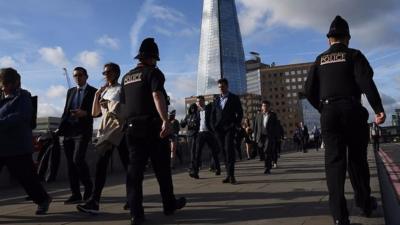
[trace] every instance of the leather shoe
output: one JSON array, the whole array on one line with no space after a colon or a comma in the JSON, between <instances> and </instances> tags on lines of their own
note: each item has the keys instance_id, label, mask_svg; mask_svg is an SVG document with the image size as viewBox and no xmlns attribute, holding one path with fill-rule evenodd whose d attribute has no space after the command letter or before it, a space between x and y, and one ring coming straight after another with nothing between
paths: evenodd
<instances>
[{"instance_id":1,"label":"leather shoe","mask_svg":"<svg viewBox=\"0 0 400 225\"><path fill-rule=\"evenodd\" d=\"M70 196L65 202L64 200L64 204L77 204L82 202L82 198L81 196L74 195Z\"/></svg>"},{"instance_id":2,"label":"leather shoe","mask_svg":"<svg viewBox=\"0 0 400 225\"><path fill-rule=\"evenodd\" d=\"M223 182L221 183L230 183L230 177L229 176L227 177L221 181Z\"/></svg>"},{"instance_id":3,"label":"leather shoe","mask_svg":"<svg viewBox=\"0 0 400 225\"><path fill-rule=\"evenodd\" d=\"M197 173L191 172L190 174L189 172L189 176L195 179L199 179L199 175Z\"/></svg>"},{"instance_id":4,"label":"leather shoe","mask_svg":"<svg viewBox=\"0 0 400 225\"><path fill-rule=\"evenodd\" d=\"M271 174L271 173L270 169L265 169L264 174Z\"/></svg>"},{"instance_id":5,"label":"leather shoe","mask_svg":"<svg viewBox=\"0 0 400 225\"><path fill-rule=\"evenodd\" d=\"M171 209L164 209L164 214L168 216L174 214L174 212L178 209L183 209L181 208L185 207L186 203L187 202L185 197L180 197L182 198L176 199L175 206L175 208Z\"/></svg>"},{"instance_id":6,"label":"leather shoe","mask_svg":"<svg viewBox=\"0 0 400 225\"><path fill-rule=\"evenodd\" d=\"M129 224L134 225L140 225L144 223L145 222L145 218L143 217L132 217L131 219L131 223Z\"/></svg>"},{"instance_id":7,"label":"leather shoe","mask_svg":"<svg viewBox=\"0 0 400 225\"><path fill-rule=\"evenodd\" d=\"M363 209L363 216L368 217L370 217L373 211L377 209L377 201L375 197L370 197L370 207L366 209Z\"/></svg>"},{"instance_id":8,"label":"leather shoe","mask_svg":"<svg viewBox=\"0 0 400 225\"><path fill-rule=\"evenodd\" d=\"M350 225L350 221L347 219L343 220L337 220L335 221L335 225Z\"/></svg>"},{"instance_id":9,"label":"leather shoe","mask_svg":"<svg viewBox=\"0 0 400 225\"><path fill-rule=\"evenodd\" d=\"M47 212L49 208L50 203L52 202L52 198L50 197L48 197L45 201L39 204L38 205L37 212L36 210L36 215L45 215Z\"/></svg>"},{"instance_id":10,"label":"leather shoe","mask_svg":"<svg viewBox=\"0 0 400 225\"><path fill-rule=\"evenodd\" d=\"M130 203L126 202L123 207L124 210L129 210L130 208L129 204Z\"/></svg>"},{"instance_id":11,"label":"leather shoe","mask_svg":"<svg viewBox=\"0 0 400 225\"><path fill-rule=\"evenodd\" d=\"M233 184L237 184L237 182L235 178L236 177L231 176L233 177L230 177L230 183Z\"/></svg>"},{"instance_id":12,"label":"leather shoe","mask_svg":"<svg viewBox=\"0 0 400 225\"><path fill-rule=\"evenodd\" d=\"M215 171L215 175L219 176L220 174L221 176L221 171L222 170L218 169Z\"/></svg>"}]
</instances>

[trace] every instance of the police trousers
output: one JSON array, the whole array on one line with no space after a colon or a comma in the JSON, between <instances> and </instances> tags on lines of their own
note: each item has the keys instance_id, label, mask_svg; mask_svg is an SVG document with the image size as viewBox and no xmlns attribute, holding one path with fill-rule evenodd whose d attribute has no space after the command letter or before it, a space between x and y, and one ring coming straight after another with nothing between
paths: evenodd
<instances>
[{"instance_id":1,"label":"police trousers","mask_svg":"<svg viewBox=\"0 0 400 225\"><path fill-rule=\"evenodd\" d=\"M164 210L171 210L175 209L175 195L174 197L172 178L170 164L170 157L169 140L166 138L162 139L158 137L158 133L153 134L143 138L135 137L134 133L139 131L130 131L129 128L126 134L126 138L129 154L129 162L127 174L126 184L128 203L130 206L130 212L132 217L139 218L144 218L143 199L143 188L144 170L149 158L150 158L155 175L159 184Z\"/></svg>"},{"instance_id":2,"label":"police trousers","mask_svg":"<svg viewBox=\"0 0 400 225\"><path fill-rule=\"evenodd\" d=\"M371 203L370 176L367 158L367 151L369 135L368 116L368 112L360 103L346 102L339 102L323 106L321 114L321 121L322 135L325 146L325 159L326 177L329 194L329 204L332 215L335 220L345 220L349 217L347 208L344 189L347 166L351 183L353 187L355 196L355 204L363 209L370 207Z\"/></svg>"}]
</instances>

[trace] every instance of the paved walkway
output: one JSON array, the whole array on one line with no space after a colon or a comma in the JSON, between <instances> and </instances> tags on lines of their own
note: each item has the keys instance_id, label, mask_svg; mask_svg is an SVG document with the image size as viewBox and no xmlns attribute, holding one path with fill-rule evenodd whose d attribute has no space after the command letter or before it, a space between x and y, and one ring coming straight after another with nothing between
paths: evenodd
<instances>
[{"instance_id":1,"label":"paved walkway","mask_svg":"<svg viewBox=\"0 0 400 225\"><path fill-rule=\"evenodd\" d=\"M146 224L180 224L184 225L197 224L214 224L289 225L329 225L333 223L329 214L327 190L325 180L323 157L323 151L316 152L312 150L307 153L289 153L281 156L278 168L273 170L272 175L264 176L262 163L257 160L242 161L236 164L238 185L222 184L223 175L218 177L205 170L201 171L199 180L191 179L186 172L177 172L174 176L175 191L177 196L186 196L188 201L187 207L170 217L165 217L162 212L158 187L156 181L150 173L144 183L144 203L147 220ZM63 205L63 201L68 195L65 184L54 184L48 187L54 199L47 216L34 216L36 205L22 200L23 193L20 189L8 190L0 190L0 224L97 224L128 224L129 217L128 212L122 210L125 197L124 177L115 175L109 179L107 188L105 188L101 206L102 214L95 216L85 215L76 211L75 206ZM375 161L370 151L371 183L373 194L379 201L379 207L373 218L368 219L358 216L360 212L354 205L351 186L348 179L346 183L346 191L352 223L372 225L379 225L384 224L383 214Z\"/></svg>"}]
</instances>

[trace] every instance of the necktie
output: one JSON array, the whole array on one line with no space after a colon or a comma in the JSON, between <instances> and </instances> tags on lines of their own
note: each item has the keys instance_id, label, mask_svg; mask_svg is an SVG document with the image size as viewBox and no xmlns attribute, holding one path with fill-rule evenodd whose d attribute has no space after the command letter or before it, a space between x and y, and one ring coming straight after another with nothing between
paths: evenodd
<instances>
[{"instance_id":1,"label":"necktie","mask_svg":"<svg viewBox=\"0 0 400 225\"><path fill-rule=\"evenodd\" d=\"M81 93L82 89L80 88L78 88L77 97L77 106L76 107L77 109L80 108L81 102Z\"/></svg>"}]
</instances>

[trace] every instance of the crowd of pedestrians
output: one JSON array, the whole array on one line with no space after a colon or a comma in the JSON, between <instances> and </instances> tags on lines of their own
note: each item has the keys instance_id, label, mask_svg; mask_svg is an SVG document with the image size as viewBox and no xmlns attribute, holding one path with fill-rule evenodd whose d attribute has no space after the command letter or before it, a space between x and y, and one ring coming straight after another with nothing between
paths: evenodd
<instances>
[{"instance_id":1,"label":"crowd of pedestrians","mask_svg":"<svg viewBox=\"0 0 400 225\"><path fill-rule=\"evenodd\" d=\"M268 175L277 167L285 134L279 118L270 102L264 99L255 118L244 118L240 97L229 91L229 81L223 77L217 81L219 92L214 99L206 104L204 96L196 96L196 103L191 104L184 119L178 122L176 112L172 110L168 114L169 98L164 87L165 77L156 64L160 60L158 47L153 38L146 38L142 43L136 57L138 64L124 75L120 84L118 80L122 71L116 63L105 63L103 70L105 84L97 89L87 83L89 75L85 68L77 67L72 71L76 86L68 90L60 125L54 134L63 137L63 146L67 163L69 183L71 194L63 204L77 204L77 210L85 213L98 214L102 190L105 184L107 167L114 150L118 150L122 164L126 171L126 199L124 209L130 209L131 224L140 225L146 220L143 205L143 182L146 165L151 164L160 187L164 215L171 215L186 205L185 197L175 198L171 170L175 166L176 157L183 161L178 149L178 136L181 128L187 129L186 136L190 155L189 176L199 180L204 147L208 145L211 166L216 176L224 174L223 184L238 184L235 174L236 161L243 159L243 152L248 160L258 157L264 163L264 174ZM376 200L372 197L369 182L370 177L366 151L368 142L368 113L360 102L361 93L365 93L376 114L375 122L370 130L370 135L374 142L374 149L378 151L381 132L378 126L386 120L379 94L372 79L373 72L365 56L358 50L348 48L350 37L349 29L346 21L338 15L332 23L328 35L330 49L318 56L309 73L305 90L308 100L321 114L321 130L315 126L311 133L317 152L323 140L325 147L325 159L330 208L335 224L349 225L344 188L347 161L350 176L355 192L356 205L369 217L376 208ZM46 214L52 199L43 187L33 169L32 152L32 130L36 118L30 93L21 88L21 77L14 68L2 68L0 72L0 141L2 145L0 153L0 170L4 165L17 178L29 196L38 206L36 214ZM95 148L98 156L93 182L86 159L87 149L92 137L94 117L101 117ZM299 121L294 132L293 138L297 151L307 153L310 136L307 126ZM221 169L221 160L226 170Z\"/></svg>"}]
</instances>

